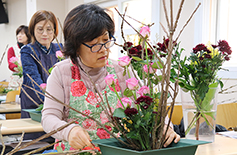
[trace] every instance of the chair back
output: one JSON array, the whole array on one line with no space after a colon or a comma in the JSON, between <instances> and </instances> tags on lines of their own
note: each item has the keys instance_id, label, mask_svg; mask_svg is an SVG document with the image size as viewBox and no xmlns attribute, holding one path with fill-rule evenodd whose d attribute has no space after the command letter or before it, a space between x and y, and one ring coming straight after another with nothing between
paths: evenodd
<instances>
[{"instance_id":1,"label":"chair back","mask_svg":"<svg viewBox=\"0 0 237 155\"><path fill-rule=\"evenodd\" d=\"M182 105L174 105L174 109L172 115L171 122L176 125L179 125L183 116ZM171 108L168 113L168 118L170 116ZM169 107L168 105L167 108Z\"/></svg>"},{"instance_id":2,"label":"chair back","mask_svg":"<svg viewBox=\"0 0 237 155\"><path fill-rule=\"evenodd\" d=\"M217 124L224 126L227 130L230 127L236 127L237 125L237 103L228 103L226 104L221 104L217 105L217 111L216 120L216 124Z\"/></svg>"},{"instance_id":3,"label":"chair back","mask_svg":"<svg viewBox=\"0 0 237 155\"><path fill-rule=\"evenodd\" d=\"M6 102L14 102L16 98L17 97L15 96L20 94L20 91L18 90L12 90L14 91L9 91L6 96Z\"/></svg>"}]
</instances>

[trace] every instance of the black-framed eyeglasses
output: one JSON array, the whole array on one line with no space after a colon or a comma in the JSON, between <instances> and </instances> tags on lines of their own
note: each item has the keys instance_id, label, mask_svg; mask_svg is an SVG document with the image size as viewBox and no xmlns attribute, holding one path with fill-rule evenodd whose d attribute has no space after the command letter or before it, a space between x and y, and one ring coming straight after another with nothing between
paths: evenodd
<instances>
[{"instance_id":1,"label":"black-framed eyeglasses","mask_svg":"<svg viewBox=\"0 0 237 155\"><path fill-rule=\"evenodd\" d=\"M81 43L84 45L88 47L89 49L90 47L91 52L94 53L95 53L101 50L102 46L103 46L107 49L108 49L113 46L116 40L114 36L112 36L111 40L110 40L103 44L97 44L90 46L84 43Z\"/></svg>"}]
</instances>

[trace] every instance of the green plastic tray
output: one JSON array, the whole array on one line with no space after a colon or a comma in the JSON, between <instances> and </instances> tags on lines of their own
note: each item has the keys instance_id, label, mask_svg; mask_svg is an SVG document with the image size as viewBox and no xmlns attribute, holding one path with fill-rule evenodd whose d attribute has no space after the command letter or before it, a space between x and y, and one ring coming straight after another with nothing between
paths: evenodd
<instances>
[{"instance_id":1,"label":"green plastic tray","mask_svg":"<svg viewBox=\"0 0 237 155\"><path fill-rule=\"evenodd\" d=\"M29 112L31 119L38 122L41 122L41 118L42 116L41 111L37 111L34 109L21 109L24 111Z\"/></svg>"}]
</instances>

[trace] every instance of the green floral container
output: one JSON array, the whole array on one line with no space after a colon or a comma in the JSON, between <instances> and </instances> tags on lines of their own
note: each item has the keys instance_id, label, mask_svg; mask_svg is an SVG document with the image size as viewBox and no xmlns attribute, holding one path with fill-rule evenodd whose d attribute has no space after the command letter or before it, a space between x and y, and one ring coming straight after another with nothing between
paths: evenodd
<instances>
[{"instance_id":1,"label":"green floral container","mask_svg":"<svg viewBox=\"0 0 237 155\"><path fill-rule=\"evenodd\" d=\"M37 111L34 109L21 109L24 111L29 112L31 119L38 122L41 122L41 118L42 116L41 111Z\"/></svg>"},{"instance_id":2,"label":"green floral container","mask_svg":"<svg viewBox=\"0 0 237 155\"><path fill-rule=\"evenodd\" d=\"M116 139L112 138L108 139L104 139L94 140L92 142L96 144L100 147L102 154L103 155L147 155L194 155L196 151L198 145L209 143L210 142L194 140L186 139L181 139L177 144L173 143L169 146L170 147L155 150L141 151L137 151L126 148L123 144L119 143Z\"/></svg>"}]
</instances>

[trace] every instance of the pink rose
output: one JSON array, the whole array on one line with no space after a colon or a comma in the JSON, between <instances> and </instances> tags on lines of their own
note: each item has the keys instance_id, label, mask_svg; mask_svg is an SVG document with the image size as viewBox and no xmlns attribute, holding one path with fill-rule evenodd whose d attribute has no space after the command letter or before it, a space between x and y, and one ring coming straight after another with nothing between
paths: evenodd
<instances>
[{"instance_id":1,"label":"pink rose","mask_svg":"<svg viewBox=\"0 0 237 155\"><path fill-rule=\"evenodd\" d=\"M149 66L149 72L150 74L155 73L157 69L155 69L151 67L153 63L152 62ZM148 69L147 65L145 65L144 64L143 69L146 73L148 73Z\"/></svg>"},{"instance_id":2,"label":"pink rose","mask_svg":"<svg viewBox=\"0 0 237 155\"><path fill-rule=\"evenodd\" d=\"M121 100L124 106L127 107L129 105L131 108L132 100L130 98L126 97L122 98L121 99ZM118 100L118 104L117 104L116 108L123 108L122 104L121 104L120 100Z\"/></svg>"},{"instance_id":3,"label":"pink rose","mask_svg":"<svg viewBox=\"0 0 237 155\"><path fill-rule=\"evenodd\" d=\"M92 131L96 129L97 127L96 122L91 119L87 119L83 121L82 124L83 128L89 131Z\"/></svg>"},{"instance_id":4,"label":"pink rose","mask_svg":"<svg viewBox=\"0 0 237 155\"><path fill-rule=\"evenodd\" d=\"M105 81L108 86L110 86L115 83L114 74L110 74L105 77Z\"/></svg>"},{"instance_id":5,"label":"pink rose","mask_svg":"<svg viewBox=\"0 0 237 155\"><path fill-rule=\"evenodd\" d=\"M56 51L56 57L59 58L63 58L63 55L61 51Z\"/></svg>"},{"instance_id":6,"label":"pink rose","mask_svg":"<svg viewBox=\"0 0 237 155\"><path fill-rule=\"evenodd\" d=\"M150 28L147 26L143 26L140 31L140 34L145 38L149 37L150 33Z\"/></svg>"},{"instance_id":7,"label":"pink rose","mask_svg":"<svg viewBox=\"0 0 237 155\"><path fill-rule=\"evenodd\" d=\"M46 90L47 83L46 85L46 83L42 83L41 85L40 83L40 87L44 90Z\"/></svg>"},{"instance_id":8,"label":"pink rose","mask_svg":"<svg viewBox=\"0 0 237 155\"><path fill-rule=\"evenodd\" d=\"M109 122L108 118L107 117L107 116L103 110L100 115L101 123L104 124L107 122Z\"/></svg>"},{"instance_id":9,"label":"pink rose","mask_svg":"<svg viewBox=\"0 0 237 155\"><path fill-rule=\"evenodd\" d=\"M121 60L117 62L119 63L118 64L123 67L128 66L130 63L132 58L129 58L129 56L124 56L117 59Z\"/></svg>"},{"instance_id":10,"label":"pink rose","mask_svg":"<svg viewBox=\"0 0 237 155\"><path fill-rule=\"evenodd\" d=\"M130 90L135 90L139 87L138 82L138 80L137 79L133 77L134 78L131 78L127 80L126 79L126 84Z\"/></svg>"},{"instance_id":11,"label":"pink rose","mask_svg":"<svg viewBox=\"0 0 237 155\"><path fill-rule=\"evenodd\" d=\"M18 62L18 58L16 57L11 57L9 60L9 62L13 63L17 63Z\"/></svg>"},{"instance_id":12,"label":"pink rose","mask_svg":"<svg viewBox=\"0 0 237 155\"><path fill-rule=\"evenodd\" d=\"M145 86L143 86L136 92L141 96L142 96L146 94L149 94L150 92L149 87Z\"/></svg>"}]
</instances>

